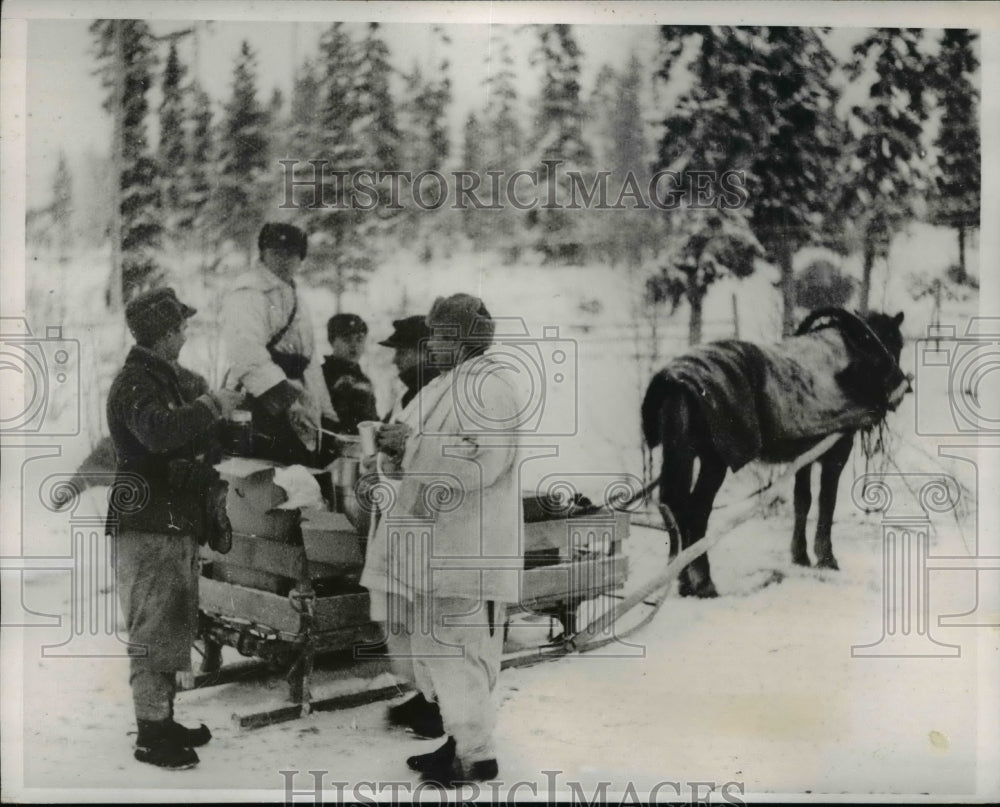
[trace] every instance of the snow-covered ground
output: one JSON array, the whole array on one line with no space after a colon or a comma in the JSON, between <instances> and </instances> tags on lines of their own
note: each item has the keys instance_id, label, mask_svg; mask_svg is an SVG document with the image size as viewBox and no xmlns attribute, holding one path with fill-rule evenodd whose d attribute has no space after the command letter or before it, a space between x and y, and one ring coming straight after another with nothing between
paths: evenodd
<instances>
[{"instance_id":1,"label":"snow-covered ground","mask_svg":"<svg viewBox=\"0 0 1000 807\"><path fill-rule=\"evenodd\" d=\"M777 798L794 794L995 795L997 708L997 572L947 571L926 572L930 637L920 644L930 657L855 657L851 647L878 643L885 613L882 513L864 513L852 497L852 482L866 472L895 473L900 507L928 474L951 474L961 486L958 506L928 516L930 555L968 557L997 544L995 526L977 518L977 477L970 462L937 455L943 440L916 435L914 395L890 418L889 455L867 460L855 451L842 479L833 541L841 572L805 569L790 564L791 507L788 501L738 526L710 553L719 599L698 602L671 595L658 615L618 655L580 656L502 673L497 737L503 793L519 781L518 798L547 797L554 781L558 794L617 801L629 787L640 795L664 781L655 798L686 801L708 781L734 798L759 794ZM50 657L41 648L67 638L73 593L67 562L59 570L26 571L19 603L16 580L5 575L4 622L38 623L40 614L62 615L64 624L5 633L5 655L15 638L23 649L21 734L3 751L8 762L20 754L24 790L20 800L128 798L239 800L247 790L278 801L285 797L283 771L297 770L295 789L312 789L311 771L324 771L323 782L359 786L357 795L387 799L393 782L416 785L404 758L435 746L384 727L382 703L250 731L235 730L231 717L281 700L282 681L231 684L181 694L177 714L187 722L205 721L216 735L194 770L170 774L132 760L132 718L125 659ZM558 325L562 348L577 355L578 422L570 435L538 437L539 443L559 446L559 457L529 463L528 486L558 472L593 497L622 474L643 475L637 408L652 366L683 346L687 315L659 318L655 350L650 322L637 312L628 279L602 268L498 267L466 254L425 267L402 257L381 268L365 291L348 295L343 308L365 314L373 334L365 361L388 404L390 352L373 344L388 334L392 317L426 310L435 296L462 290L481 294L494 316L523 318L533 336ZM66 315L66 336L82 341L84 434L74 439L39 441L60 448L29 462L4 452L4 499L23 484L22 545L6 555L71 557L70 530L93 531L103 507L100 491L90 491L73 516L45 511L32 496L48 475L73 469L100 428L101 390L126 346L120 323L90 323L81 312L98 308L75 304ZM875 279L876 303L907 311L906 334L913 341L926 332L930 310L905 294L908 276L942 270L951 259L951 234L919 227L894 248L887 280ZM732 335L732 295L736 294L742 337L772 339L779 321L772 279L765 275L712 290L705 313L707 338ZM211 299L200 301L199 281L179 273L178 284L201 311L182 361L212 375ZM628 542L633 571L630 586L653 576L666 560L662 532L636 525ZM751 467L727 481L718 503L734 502L766 480L768 471ZM50 278L56 292L97 298L96 284L75 278L100 276L97 256L90 271L66 273L79 290ZM929 374L920 394L947 407L947 377ZM332 295L319 288L312 298L318 334L333 308ZM950 303L942 319L963 328L977 303ZM979 626L941 627L938 617L968 612ZM911 341L904 350L904 369L914 370L917 356ZM81 613L104 616L93 603ZM52 310L39 306L40 325Z\"/></svg>"}]
</instances>

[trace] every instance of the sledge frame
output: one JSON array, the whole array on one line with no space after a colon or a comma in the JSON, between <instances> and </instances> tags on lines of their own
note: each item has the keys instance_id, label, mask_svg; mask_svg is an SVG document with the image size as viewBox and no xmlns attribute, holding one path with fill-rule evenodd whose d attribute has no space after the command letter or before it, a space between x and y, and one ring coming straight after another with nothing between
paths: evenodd
<instances>
[{"instance_id":1,"label":"sledge frame","mask_svg":"<svg viewBox=\"0 0 1000 807\"><path fill-rule=\"evenodd\" d=\"M389 670L389 662L376 651L384 639L381 624L370 622L368 592L356 584L359 573L358 552L337 550L336 556L352 562L330 563L329 553L316 549L331 542L358 544L360 537L355 530L312 530L311 540L297 542L235 532L231 551L225 556L203 549L199 592L201 664L194 686L210 686L250 675L283 672L288 684L288 703L248 715L233 715L239 728L255 728L300 717L315 711L345 708L399 695L407 688L402 684L314 699L310 686L317 655L322 654L340 672L370 680ZM577 631L576 611L581 603L622 588L628 578L628 559L621 550L629 533L629 513L605 511L524 523L522 537L526 560L521 579L521 600L508 611L541 614L559 619L566 637ZM222 646L233 647L256 662L222 665ZM244 583L215 579L220 566L242 572ZM338 591L326 593L321 588L332 579L339 580ZM257 586L277 583L280 593ZM362 647L369 651L362 658L357 651Z\"/></svg>"}]
</instances>

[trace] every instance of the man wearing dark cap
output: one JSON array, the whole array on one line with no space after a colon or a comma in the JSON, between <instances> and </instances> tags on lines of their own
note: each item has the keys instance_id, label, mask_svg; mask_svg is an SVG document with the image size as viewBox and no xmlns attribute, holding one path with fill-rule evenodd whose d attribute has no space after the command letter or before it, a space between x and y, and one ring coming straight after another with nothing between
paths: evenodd
<instances>
[{"instance_id":1,"label":"man wearing dark cap","mask_svg":"<svg viewBox=\"0 0 1000 807\"><path fill-rule=\"evenodd\" d=\"M314 349L312 322L306 302L296 288L295 277L307 252L306 234L296 226L282 223L266 223L257 238L261 262L256 268L240 276L224 299L221 320L228 367L225 385L247 391L254 429L254 451L257 456L285 464L315 464L317 451L322 397L315 387L319 380L306 380Z\"/></svg>"},{"instance_id":2,"label":"man wearing dark cap","mask_svg":"<svg viewBox=\"0 0 1000 807\"><path fill-rule=\"evenodd\" d=\"M187 321L196 311L178 300L172 288L160 288L138 295L126 307L126 321L136 341L110 389L107 404L108 425L115 452L117 477L113 489L138 495L109 496L107 533L116 537L116 580L132 651L130 681L138 727L135 759L167 768L190 768L199 761L193 747L206 744L211 736L206 726L190 730L174 721L175 672L190 670L190 649L197 627L198 579L198 541L206 535L206 506L219 503L217 477L202 457L217 450L217 425L243 398L233 391L210 392L204 379L176 364L184 342Z\"/></svg>"},{"instance_id":3,"label":"man wearing dark cap","mask_svg":"<svg viewBox=\"0 0 1000 807\"><path fill-rule=\"evenodd\" d=\"M411 659L419 690L435 696L447 741L436 751L408 758L408 765L427 781L450 787L462 781L486 781L499 774L493 740L496 711L493 696L500 668L506 604L518 602L521 567L519 468L520 464L519 415L524 408L508 366L486 352L493 341L494 323L480 298L461 293L436 301L426 321L432 333L427 350L441 374L421 389L415 401L400 414L399 421L381 426L376 439L380 479L395 490L370 542L361 583L370 589L373 615L380 596L388 608L406 608L398 622L407 626ZM426 539L413 540L415 519Z\"/></svg>"},{"instance_id":4,"label":"man wearing dark cap","mask_svg":"<svg viewBox=\"0 0 1000 807\"><path fill-rule=\"evenodd\" d=\"M368 331L367 325L359 316L349 313L341 313L329 318L327 325L327 333L331 351L322 365L323 376L337 420L337 431L344 434L358 434L358 423L368 420L377 420L376 403L372 384L360 367L359 360L363 353Z\"/></svg>"},{"instance_id":5,"label":"man wearing dark cap","mask_svg":"<svg viewBox=\"0 0 1000 807\"><path fill-rule=\"evenodd\" d=\"M393 321L394 333L378 344L395 349L393 362L397 370L399 378L405 387L405 391L393 411L387 416L386 421L391 422L413 400L419 389L438 375L438 368L428 365L422 360L427 339L431 336L431 332L426 323L426 316L415 315Z\"/></svg>"}]
</instances>

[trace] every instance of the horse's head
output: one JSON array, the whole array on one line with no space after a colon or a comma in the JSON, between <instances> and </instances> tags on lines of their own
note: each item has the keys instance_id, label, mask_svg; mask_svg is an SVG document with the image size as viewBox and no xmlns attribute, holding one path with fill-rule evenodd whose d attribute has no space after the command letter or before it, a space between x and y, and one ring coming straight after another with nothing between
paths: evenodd
<instances>
[{"instance_id":1,"label":"horse's head","mask_svg":"<svg viewBox=\"0 0 1000 807\"><path fill-rule=\"evenodd\" d=\"M864 315L852 314L840 308L825 308L812 311L800 325L796 333L800 335L818 329L833 327L840 333L851 356L850 364L837 375L838 380L853 399L883 410L896 408L906 392L911 391L910 378L900 370L899 363L903 342L900 326L904 318L903 312L893 315L875 312Z\"/></svg>"},{"instance_id":2,"label":"horse's head","mask_svg":"<svg viewBox=\"0 0 1000 807\"><path fill-rule=\"evenodd\" d=\"M879 312L870 312L865 316L864 320L888 351L894 360L898 363L901 354L903 339L900 327L905 315L902 311L893 316Z\"/></svg>"}]
</instances>

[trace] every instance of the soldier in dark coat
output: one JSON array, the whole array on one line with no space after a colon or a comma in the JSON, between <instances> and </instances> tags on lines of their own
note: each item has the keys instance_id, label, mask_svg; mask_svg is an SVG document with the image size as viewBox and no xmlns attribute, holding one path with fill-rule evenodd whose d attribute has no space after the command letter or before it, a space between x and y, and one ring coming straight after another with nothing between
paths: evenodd
<instances>
[{"instance_id":1,"label":"soldier in dark coat","mask_svg":"<svg viewBox=\"0 0 1000 807\"><path fill-rule=\"evenodd\" d=\"M108 424L115 451L117 480L112 490L120 494L133 490L136 496L111 495L106 532L116 537L116 580L131 645L130 682L138 727L136 759L168 768L189 768L199 761L192 747L206 744L211 736L207 727L188 729L173 720L176 672L190 670L190 650L197 626L198 580L198 542L205 534L213 468L201 460L217 448L217 426L244 397L232 391L209 392L205 380L176 364L185 339L186 322L196 311L180 302L172 288L159 288L139 295L126 307L126 320L136 342L110 389L107 405Z\"/></svg>"},{"instance_id":2,"label":"soldier in dark coat","mask_svg":"<svg viewBox=\"0 0 1000 807\"><path fill-rule=\"evenodd\" d=\"M376 403L372 384L359 365L368 332L366 323L356 314L342 313L330 318L327 325L328 339L332 351L322 365L323 376L338 423L336 430L343 434L357 434L359 422L377 419Z\"/></svg>"}]
</instances>

